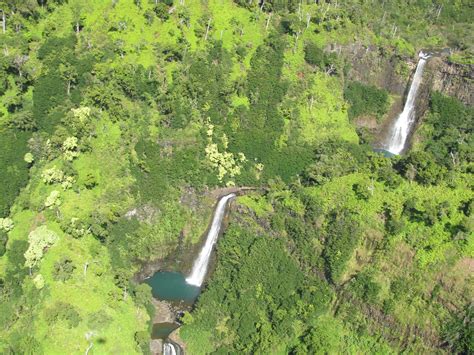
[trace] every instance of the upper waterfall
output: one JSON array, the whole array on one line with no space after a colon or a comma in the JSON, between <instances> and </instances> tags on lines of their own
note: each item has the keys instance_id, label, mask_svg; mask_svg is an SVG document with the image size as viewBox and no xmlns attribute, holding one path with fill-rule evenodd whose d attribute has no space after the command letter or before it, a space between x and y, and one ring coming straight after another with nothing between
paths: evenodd
<instances>
[{"instance_id":1,"label":"upper waterfall","mask_svg":"<svg viewBox=\"0 0 474 355\"><path fill-rule=\"evenodd\" d=\"M398 117L391 130L389 140L386 145L388 151L394 154L400 154L403 150L405 146L412 126L415 120L415 101L422 79L423 70L429 55L421 52L419 54L419 60L407 98L407 99L402 112Z\"/></svg>"},{"instance_id":2,"label":"upper waterfall","mask_svg":"<svg viewBox=\"0 0 474 355\"><path fill-rule=\"evenodd\" d=\"M218 203L213 218L212 223L207 236L206 241L198 257L194 263L191 274L186 279L186 283L197 286L201 286L204 280L207 270L209 261L214 244L217 240L228 201L236 196L233 192L221 198Z\"/></svg>"}]
</instances>

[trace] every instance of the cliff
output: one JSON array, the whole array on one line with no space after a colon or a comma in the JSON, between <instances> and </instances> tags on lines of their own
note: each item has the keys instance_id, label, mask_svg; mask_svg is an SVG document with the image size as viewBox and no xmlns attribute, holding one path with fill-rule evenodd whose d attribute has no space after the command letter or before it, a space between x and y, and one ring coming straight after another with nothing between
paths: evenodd
<instances>
[{"instance_id":1,"label":"cliff","mask_svg":"<svg viewBox=\"0 0 474 355\"><path fill-rule=\"evenodd\" d=\"M345 62L349 64L349 69L346 73L345 81L357 81L385 89L390 93L392 100L390 108L382 121L377 122L374 117L361 117L355 120L355 124L368 130L373 136L372 145L382 148L382 143L385 139L393 122L398 116L402 109L418 60L417 56L411 57L403 57L388 53L373 45L366 46L360 43L354 43L349 45L341 45L333 44L326 47L326 51L336 53L344 58ZM450 49L435 52L426 65L422 84L418 93L416 115L418 119L417 126L421 123L421 119L428 108L430 95L434 91L439 91L445 95L455 97L464 103L470 105L474 105L474 66L454 63L449 60Z\"/></svg>"},{"instance_id":2,"label":"cliff","mask_svg":"<svg viewBox=\"0 0 474 355\"><path fill-rule=\"evenodd\" d=\"M430 62L430 68L433 68L432 72L432 90L439 91L445 95L455 97L467 105L474 105L474 65L469 65L453 63L446 58L434 57Z\"/></svg>"}]
</instances>

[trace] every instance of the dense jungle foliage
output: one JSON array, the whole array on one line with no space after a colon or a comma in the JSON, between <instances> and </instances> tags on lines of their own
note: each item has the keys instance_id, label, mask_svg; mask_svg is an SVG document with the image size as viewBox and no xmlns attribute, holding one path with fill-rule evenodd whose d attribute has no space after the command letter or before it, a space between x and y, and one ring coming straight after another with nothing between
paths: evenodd
<instances>
[{"instance_id":1,"label":"dense jungle foliage","mask_svg":"<svg viewBox=\"0 0 474 355\"><path fill-rule=\"evenodd\" d=\"M148 353L153 313L150 288L133 280L146 262L176 258L178 247L192 249L206 229L215 199L209 191L225 187L253 186L258 190L240 197L233 203L229 226L217 247L217 265L193 311L184 314L179 332L189 354L221 353L292 354L341 353L474 353L472 274L474 265L473 222L473 108L454 98L433 91L409 153L391 159L372 151L371 140L355 125L358 117L372 117L383 125L393 99L389 89L353 79L351 45L374 48L374 55L404 69L417 60L418 50L452 48L446 61L461 66L473 66L473 5L467 0L331 1L173 0L0 0L0 336L0 354L125 354ZM410 69L399 71L400 80L409 85Z\"/></svg>"}]
</instances>

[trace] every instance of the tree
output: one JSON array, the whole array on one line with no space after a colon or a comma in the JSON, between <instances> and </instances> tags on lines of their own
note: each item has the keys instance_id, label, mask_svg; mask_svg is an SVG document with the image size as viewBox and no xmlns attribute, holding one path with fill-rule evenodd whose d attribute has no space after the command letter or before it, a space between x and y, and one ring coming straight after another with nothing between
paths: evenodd
<instances>
[{"instance_id":1,"label":"tree","mask_svg":"<svg viewBox=\"0 0 474 355\"><path fill-rule=\"evenodd\" d=\"M46 206L44 207L50 208L54 206L58 206L61 204L61 200L59 198L60 193L56 190L52 190L50 194L46 199L44 205Z\"/></svg>"},{"instance_id":2,"label":"tree","mask_svg":"<svg viewBox=\"0 0 474 355\"><path fill-rule=\"evenodd\" d=\"M2 33L5 34L6 32L6 16L4 8L0 9L0 10L2 13Z\"/></svg>"},{"instance_id":3,"label":"tree","mask_svg":"<svg viewBox=\"0 0 474 355\"><path fill-rule=\"evenodd\" d=\"M68 96L70 96L70 93L72 84L76 83L77 79L77 71L75 67L68 63L64 64L63 63L59 64L59 71L61 75L61 77L65 80L67 84L66 91Z\"/></svg>"},{"instance_id":4,"label":"tree","mask_svg":"<svg viewBox=\"0 0 474 355\"><path fill-rule=\"evenodd\" d=\"M344 97L351 105L348 111L349 118L353 119L363 115L373 115L379 120L387 111L389 107L388 92L385 90L369 85L365 85L358 82L351 82L344 91Z\"/></svg>"},{"instance_id":5,"label":"tree","mask_svg":"<svg viewBox=\"0 0 474 355\"><path fill-rule=\"evenodd\" d=\"M304 50L304 57L306 62L321 69L321 70L325 70L332 62L334 58L333 55L329 55L324 52L324 50L314 43L310 42L306 44Z\"/></svg>"},{"instance_id":6,"label":"tree","mask_svg":"<svg viewBox=\"0 0 474 355\"><path fill-rule=\"evenodd\" d=\"M446 167L438 165L434 160L431 153L424 151L413 151L404 157L397 163L396 168L401 174L410 179L413 179L418 182L425 185L433 185L442 180L445 175L446 175L447 171Z\"/></svg>"},{"instance_id":7,"label":"tree","mask_svg":"<svg viewBox=\"0 0 474 355\"><path fill-rule=\"evenodd\" d=\"M77 327L82 320L80 315L75 308L75 307L68 303L62 302L56 302L53 306L45 309L44 312L44 316L46 321L50 326L57 322L61 321L65 322L68 328L73 328Z\"/></svg>"},{"instance_id":8,"label":"tree","mask_svg":"<svg viewBox=\"0 0 474 355\"><path fill-rule=\"evenodd\" d=\"M0 218L0 230L7 232L11 231L14 227L14 223L12 219L7 217L8 218Z\"/></svg>"},{"instance_id":9,"label":"tree","mask_svg":"<svg viewBox=\"0 0 474 355\"><path fill-rule=\"evenodd\" d=\"M169 17L169 9L167 5L163 3L158 3L158 4L154 6L153 10L158 18L159 18L163 21L166 21Z\"/></svg>"},{"instance_id":10,"label":"tree","mask_svg":"<svg viewBox=\"0 0 474 355\"><path fill-rule=\"evenodd\" d=\"M343 341L341 335L343 332L343 327L337 320L327 316L322 316L317 319L314 326L309 329L302 339L302 343L296 348L295 354L299 355L308 354L334 354L342 352Z\"/></svg>"},{"instance_id":11,"label":"tree","mask_svg":"<svg viewBox=\"0 0 474 355\"><path fill-rule=\"evenodd\" d=\"M8 232L12 230L14 226L14 225L13 221L9 218L0 218L0 256L4 255L4 254L6 250L6 246L8 239Z\"/></svg>"},{"instance_id":12,"label":"tree","mask_svg":"<svg viewBox=\"0 0 474 355\"><path fill-rule=\"evenodd\" d=\"M26 153L24 157L24 161L28 163L30 166L34 161L34 155L33 157L32 153L28 152L29 153Z\"/></svg>"},{"instance_id":13,"label":"tree","mask_svg":"<svg viewBox=\"0 0 474 355\"><path fill-rule=\"evenodd\" d=\"M53 275L53 279L59 281L66 281L71 278L73 273L76 268L71 259L67 258L68 257L63 257L62 259L58 261L54 264Z\"/></svg>"},{"instance_id":14,"label":"tree","mask_svg":"<svg viewBox=\"0 0 474 355\"><path fill-rule=\"evenodd\" d=\"M42 172L41 176L43 180L46 184L50 184L59 183L63 182L63 181L65 177L64 172L55 166L52 167L48 169L46 169Z\"/></svg>"},{"instance_id":15,"label":"tree","mask_svg":"<svg viewBox=\"0 0 474 355\"><path fill-rule=\"evenodd\" d=\"M42 289L44 287L45 283L44 277L40 274L37 274L33 280L33 282L35 286L38 290Z\"/></svg>"},{"instance_id":16,"label":"tree","mask_svg":"<svg viewBox=\"0 0 474 355\"><path fill-rule=\"evenodd\" d=\"M38 227L30 233L28 237L29 245L28 250L24 253L25 261L25 266L30 268L30 269L37 265L42 258L44 253L48 248L52 246L57 242L59 238L57 234L44 225L39 227Z\"/></svg>"},{"instance_id":17,"label":"tree","mask_svg":"<svg viewBox=\"0 0 474 355\"><path fill-rule=\"evenodd\" d=\"M30 56L26 55L19 54L15 56L13 60L13 63L19 74L20 78L23 76L23 72L22 69L25 63L29 60L29 57Z\"/></svg>"},{"instance_id":18,"label":"tree","mask_svg":"<svg viewBox=\"0 0 474 355\"><path fill-rule=\"evenodd\" d=\"M89 331L85 333L85 337L89 344L85 352L85 355L88 355L89 352L92 348L94 343L93 342L93 338L97 335L96 332L92 331Z\"/></svg>"},{"instance_id":19,"label":"tree","mask_svg":"<svg viewBox=\"0 0 474 355\"><path fill-rule=\"evenodd\" d=\"M73 18L76 35L78 35L80 31L81 27L81 23L84 10L86 6L84 0L73 0L72 2L71 0L71 5L73 14Z\"/></svg>"},{"instance_id":20,"label":"tree","mask_svg":"<svg viewBox=\"0 0 474 355\"><path fill-rule=\"evenodd\" d=\"M350 288L359 298L366 302L375 303L381 288L379 284L373 280L372 275L367 271L361 271L356 277L356 278L351 281Z\"/></svg>"},{"instance_id":21,"label":"tree","mask_svg":"<svg viewBox=\"0 0 474 355\"><path fill-rule=\"evenodd\" d=\"M71 161L75 158L79 156L78 145L78 139L75 137L67 137L64 141L62 145L62 149L64 153L64 157L67 161Z\"/></svg>"}]
</instances>

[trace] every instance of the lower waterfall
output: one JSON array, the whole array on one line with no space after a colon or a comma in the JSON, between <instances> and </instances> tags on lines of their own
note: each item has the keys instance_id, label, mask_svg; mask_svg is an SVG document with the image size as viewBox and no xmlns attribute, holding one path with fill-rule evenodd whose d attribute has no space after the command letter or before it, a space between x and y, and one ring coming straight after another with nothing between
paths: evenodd
<instances>
[{"instance_id":1,"label":"lower waterfall","mask_svg":"<svg viewBox=\"0 0 474 355\"><path fill-rule=\"evenodd\" d=\"M207 272L209 262L213 247L218 238L228 201L232 199L236 196L233 192L221 198L218 203L205 243L198 257L194 262L191 274L186 279L186 283L200 287L203 282Z\"/></svg>"},{"instance_id":2,"label":"lower waterfall","mask_svg":"<svg viewBox=\"0 0 474 355\"><path fill-rule=\"evenodd\" d=\"M179 355L182 353L180 348L177 344L170 342L164 342L163 347L163 355Z\"/></svg>"}]
</instances>

